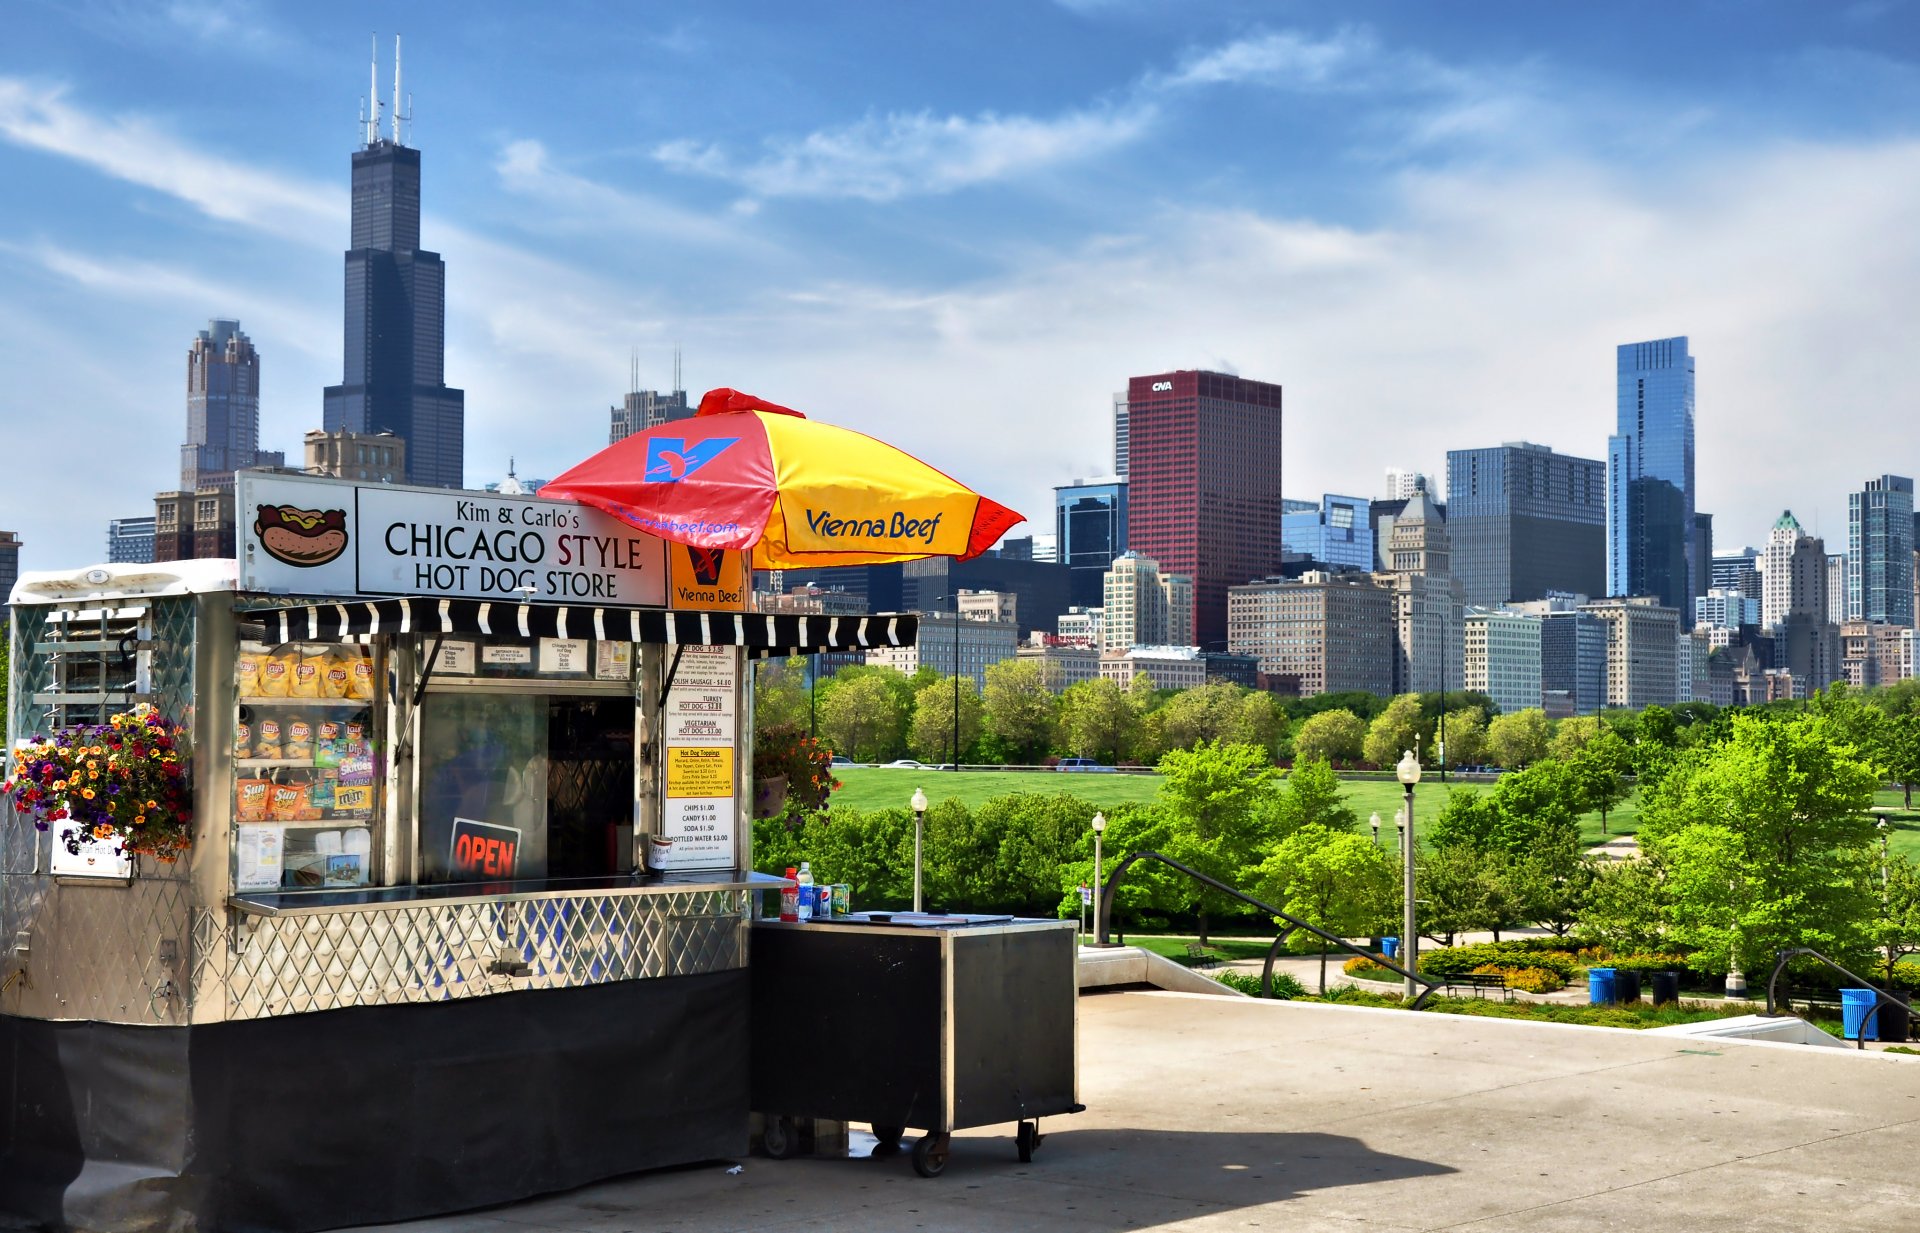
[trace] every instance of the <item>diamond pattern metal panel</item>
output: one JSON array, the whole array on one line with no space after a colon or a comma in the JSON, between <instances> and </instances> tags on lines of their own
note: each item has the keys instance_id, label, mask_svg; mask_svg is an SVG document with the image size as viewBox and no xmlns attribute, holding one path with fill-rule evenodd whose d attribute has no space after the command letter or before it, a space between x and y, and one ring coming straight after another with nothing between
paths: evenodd
<instances>
[{"instance_id":1,"label":"diamond pattern metal panel","mask_svg":"<svg viewBox=\"0 0 1920 1233\"><path fill-rule=\"evenodd\" d=\"M189 724L192 710L197 626L197 599L192 596L159 598L152 602L149 619L151 623L150 700L169 721L180 724Z\"/></svg>"},{"instance_id":2,"label":"diamond pattern metal panel","mask_svg":"<svg viewBox=\"0 0 1920 1233\"><path fill-rule=\"evenodd\" d=\"M448 1000L528 989L564 988L623 980L738 969L746 964L746 899L742 891L692 891L661 894L497 901L334 912L281 918L242 916L230 923L208 913L195 923L195 1002L203 1014L223 999L223 1018L246 1019L348 1007Z\"/></svg>"},{"instance_id":3,"label":"diamond pattern metal panel","mask_svg":"<svg viewBox=\"0 0 1920 1233\"><path fill-rule=\"evenodd\" d=\"M149 875L145 866L131 885L60 883L49 877L6 877L0 899L9 953L18 932L27 933L28 953L25 978L16 980L0 1003L0 1010L23 1017L151 1024L179 1024L187 1021L188 1005L184 978L190 961L190 884L176 878Z\"/></svg>"},{"instance_id":4,"label":"diamond pattern metal panel","mask_svg":"<svg viewBox=\"0 0 1920 1233\"><path fill-rule=\"evenodd\" d=\"M12 675L9 697L8 733L17 735L41 731L49 708L33 701L35 695L52 690L55 670L48 656L34 654L32 648L46 638L48 607L36 605L20 605L11 608L14 631L10 663Z\"/></svg>"}]
</instances>

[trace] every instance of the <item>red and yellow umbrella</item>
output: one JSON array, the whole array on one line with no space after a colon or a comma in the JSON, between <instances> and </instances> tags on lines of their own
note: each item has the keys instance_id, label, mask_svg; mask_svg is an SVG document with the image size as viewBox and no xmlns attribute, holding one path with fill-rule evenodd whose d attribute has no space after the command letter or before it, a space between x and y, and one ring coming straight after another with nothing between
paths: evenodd
<instances>
[{"instance_id":1,"label":"red and yellow umbrella","mask_svg":"<svg viewBox=\"0 0 1920 1233\"><path fill-rule=\"evenodd\" d=\"M546 484L541 496L589 504L660 538L704 548L752 550L753 568L766 569L903 561L933 556L976 557L1022 520L1023 516L890 445L845 428L808 420L802 413L724 387L705 394L694 418L649 428L610 446Z\"/></svg>"}]
</instances>

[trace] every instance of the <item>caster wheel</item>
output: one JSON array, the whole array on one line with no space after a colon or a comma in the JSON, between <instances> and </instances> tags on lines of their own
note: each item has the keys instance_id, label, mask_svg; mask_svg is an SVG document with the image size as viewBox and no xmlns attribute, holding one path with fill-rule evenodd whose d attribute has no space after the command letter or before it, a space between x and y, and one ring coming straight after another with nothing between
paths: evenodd
<instances>
[{"instance_id":1,"label":"caster wheel","mask_svg":"<svg viewBox=\"0 0 1920 1233\"><path fill-rule=\"evenodd\" d=\"M797 1136L790 1117L769 1117L765 1123L762 1136L762 1145L768 1157L778 1160L789 1158L795 1152Z\"/></svg>"},{"instance_id":2,"label":"caster wheel","mask_svg":"<svg viewBox=\"0 0 1920 1233\"><path fill-rule=\"evenodd\" d=\"M1029 1163L1043 1138L1038 1132L1037 1121L1020 1121L1016 1136L1016 1144L1019 1160L1023 1163Z\"/></svg>"},{"instance_id":3,"label":"caster wheel","mask_svg":"<svg viewBox=\"0 0 1920 1233\"><path fill-rule=\"evenodd\" d=\"M916 1142L911 1156L916 1173L925 1178L935 1178L943 1173L948 1157L948 1145L947 1136L929 1134Z\"/></svg>"},{"instance_id":4,"label":"caster wheel","mask_svg":"<svg viewBox=\"0 0 1920 1233\"><path fill-rule=\"evenodd\" d=\"M873 1152L874 1157L896 1156L900 1150L900 1142L905 1132L904 1126L874 1124L871 1128L877 1142Z\"/></svg>"}]
</instances>

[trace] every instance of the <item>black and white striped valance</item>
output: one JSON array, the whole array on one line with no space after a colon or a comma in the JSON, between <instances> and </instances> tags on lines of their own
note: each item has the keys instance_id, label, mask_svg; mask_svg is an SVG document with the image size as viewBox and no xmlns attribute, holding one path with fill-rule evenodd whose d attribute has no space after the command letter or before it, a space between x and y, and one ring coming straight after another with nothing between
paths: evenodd
<instances>
[{"instance_id":1,"label":"black and white striped valance","mask_svg":"<svg viewBox=\"0 0 1920 1233\"><path fill-rule=\"evenodd\" d=\"M917 637L918 616L902 614L840 615L608 608L451 599L399 598L376 601L353 601L256 610L240 614L243 629L257 623L261 641L338 640L384 635L469 634L510 638L583 638L671 645L736 645L767 653L797 653L911 645Z\"/></svg>"}]
</instances>

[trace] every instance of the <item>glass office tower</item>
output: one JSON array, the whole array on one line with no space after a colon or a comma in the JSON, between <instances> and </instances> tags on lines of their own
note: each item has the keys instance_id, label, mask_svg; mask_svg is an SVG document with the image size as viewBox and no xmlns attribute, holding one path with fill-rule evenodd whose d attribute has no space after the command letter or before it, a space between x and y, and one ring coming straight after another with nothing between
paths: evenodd
<instances>
[{"instance_id":1,"label":"glass office tower","mask_svg":"<svg viewBox=\"0 0 1920 1233\"><path fill-rule=\"evenodd\" d=\"M1846 561L1846 618L1911 627L1914 623L1913 591L1914 587L1914 486L1912 478L1886 475L1867 481L1862 490L1848 494L1849 537Z\"/></svg>"},{"instance_id":2,"label":"glass office tower","mask_svg":"<svg viewBox=\"0 0 1920 1233\"><path fill-rule=\"evenodd\" d=\"M1072 606L1097 607L1103 602L1104 575L1117 557L1127 551L1128 483L1119 479L1083 480L1055 488L1056 526L1056 559L1070 569L1070 599Z\"/></svg>"},{"instance_id":3,"label":"glass office tower","mask_svg":"<svg viewBox=\"0 0 1920 1233\"><path fill-rule=\"evenodd\" d=\"M1541 599L1555 591L1593 596L1605 585L1606 543L1606 467L1601 461L1561 455L1542 445L1516 441L1494 447L1448 451L1447 460L1447 524L1451 540L1453 574L1462 580L1467 604L1486 605Z\"/></svg>"},{"instance_id":4,"label":"glass office tower","mask_svg":"<svg viewBox=\"0 0 1920 1233\"><path fill-rule=\"evenodd\" d=\"M1623 345L1617 349L1617 426L1608 449L1607 538L1607 590L1613 596L1654 596L1680 613L1683 628L1691 628L1692 597L1705 589L1696 585L1696 570L1706 570L1708 562L1695 562L1696 499L1695 480L1695 361L1683 336Z\"/></svg>"}]
</instances>

